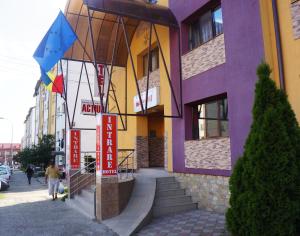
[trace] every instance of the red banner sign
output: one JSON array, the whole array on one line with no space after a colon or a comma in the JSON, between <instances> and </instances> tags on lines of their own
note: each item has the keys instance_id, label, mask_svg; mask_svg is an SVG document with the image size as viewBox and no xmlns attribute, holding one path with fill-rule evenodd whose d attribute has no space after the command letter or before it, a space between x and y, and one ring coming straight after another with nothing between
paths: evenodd
<instances>
[{"instance_id":1,"label":"red banner sign","mask_svg":"<svg viewBox=\"0 0 300 236\"><path fill-rule=\"evenodd\" d=\"M101 159L102 175L105 176L110 176L117 175L118 171L117 170L118 165L117 160L117 115L102 114L101 121L101 141Z\"/></svg>"},{"instance_id":2,"label":"red banner sign","mask_svg":"<svg viewBox=\"0 0 300 236\"><path fill-rule=\"evenodd\" d=\"M104 84L104 72L105 74L104 70L104 66L103 64L99 64L97 65L98 69L98 84L99 86L103 86Z\"/></svg>"},{"instance_id":3,"label":"red banner sign","mask_svg":"<svg viewBox=\"0 0 300 236\"><path fill-rule=\"evenodd\" d=\"M76 169L80 168L80 140L81 142L80 134L80 130L70 130L70 163L71 169Z\"/></svg>"}]
</instances>

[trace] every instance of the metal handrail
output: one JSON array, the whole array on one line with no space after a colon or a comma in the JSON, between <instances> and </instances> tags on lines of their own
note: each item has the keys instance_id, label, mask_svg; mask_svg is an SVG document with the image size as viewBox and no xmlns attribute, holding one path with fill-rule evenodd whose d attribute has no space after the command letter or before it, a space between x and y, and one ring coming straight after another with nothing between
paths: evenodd
<instances>
[{"instance_id":1,"label":"metal handrail","mask_svg":"<svg viewBox=\"0 0 300 236\"><path fill-rule=\"evenodd\" d=\"M90 163L86 166L85 166L77 171L69 177L71 178L73 177L77 174L82 172L80 171L82 171L88 167L93 164L95 165L96 161Z\"/></svg>"},{"instance_id":2,"label":"metal handrail","mask_svg":"<svg viewBox=\"0 0 300 236\"><path fill-rule=\"evenodd\" d=\"M123 160L118 164L118 172L120 179L122 179L122 175L121 174L123 173L124 169L125 168L126 179L127 178L128 178L129 171L130 169L131 176L133 179L134 167L134 149L119 149L118 152L131 152L125 156ZM130 157L132 160L130 164L129 161ZM129 168L129 165L131 164L131 168ZM125 165L125 167L124 167L124 163ZM126 162L126 165L125 163Z\"/></svg>"},{"instance_id":3,"label":"metal handrail","mask_svg":"<svg viewBox=\"0 0 300 236\"><path fill-rule=\"evenodd\" d=\"M118 166L121 166L126 160L127 159L133 154L135 150L133 149L125 149L127 150L123 149L122 148L122 152L129 151L130 151L132 152L128 154L121 162L121 163L118 164Z\"/></svg>"},{"instance_id":4,"label":"metal handrail","mask_svg":"<svg viewBox=\"0 0 300 236\"><path fill-rule=\"evenodd\" d=\"M96 179L95 165L96 161L92 162L82 168L78 170L69 177L70 181L70 198L74 193L78 193L79 192L81 187L80 184L84 181L91 177L91 175L94 175L94 179L93 177L92 181L88 181L86 185L88 185L94 182L95 184ZM89 173L92 174L87 176L85 175L78 175L85 170L89 175ZM93 164L93 171L94 172L90 173L90 168ZM72 178L74 178L76 179L72 181ZM72 187L71 189L71 185L72 183ZM80 181L79 179L80 177Z\"/></svg>"},{"instance_id":5,"label":"metal handrail","mask_svg":"<svg viewBox=\"0 0 300 236\"><path fill-rule=\"evenodd\" d=\"M86 173L90 173L91 167L92 166L94 171L90 174L94 174L94 178L90 181L89 181L85 184L88 185L96 181L96 171L95 167L96 161L94 161L86 165L78 170L69 177L70 178L70 186L71 184L72 182L72 188L70 187L70 198L74 193L78 193L80 190L82 182L83 183L91 177L91 175L79 175L83 172L81 171L86 171ZM122 159L120 163L118 163L118 170L119 176L122 180L121 174L125 172L126 174L127 179L130 172L133 178L134 168L134 155L135 149L118 149L118 153L130 152L124 157L122 157ZM131 162L129 161L131 158Z\"/></svg>"}]
</instances>

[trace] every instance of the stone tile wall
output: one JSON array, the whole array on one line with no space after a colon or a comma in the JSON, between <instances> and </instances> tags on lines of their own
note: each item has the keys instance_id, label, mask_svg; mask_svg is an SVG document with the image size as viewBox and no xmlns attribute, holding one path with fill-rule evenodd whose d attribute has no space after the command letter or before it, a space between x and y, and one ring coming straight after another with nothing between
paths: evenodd
<instances>
[{"instance_id":1,"label":"stone tile wall","mask_svg":"<svg viewBox=\"0 0 300 236\"><path fill-rule=\"evenodd\" d=\"M199 140L185 141L184 145L185 149L185 167L188 168L214 169L227 170L231 170L231 159L230 142L230 138L217 138L213 139L207 139Z\"/></svg>"},{"instance_id":2,"label":"stone tile wall","mask_svg":"<svg viewBox=\"0 0 300 236\"><path fill-rule=\"evenodd\" d=\"M292 1L295 2L291 4L291 8L292 20L294 36L295 39L299 39L300 37L300 1Z\"/></svg>"},{"instance_id":3,"label":"stone tile wall","mask_svg":"<svg viewBox=\"0 0 300 236\"><path fill-rule=\"evenodd\" d=\"M164 167L167 171L168 167L168 139L167 132L165 132L164 141L164 158L165 156L164 161Z\"/></svg>"},{"instance_id":4,"label":"stone tile wall","mask_svg":"<svg viewBox=\"0 0 300 236\"><path fill-rule=\"evenodd\" d=\"M164 137L150 137L148 138L149 142L149 167L164 167Z\"/></svg>"},{"instance_id":5,"label":"stone tile wall","mask_svg":"<svg viewBox=\"0 0 300 236\"><path fill-rule=\"evenodd\" d=\"M136 138L135 149L135 159L137 163L137 168L145 168L149 167L149 152L148 141L148 137L141 136L137 136Z\"/></svg>"},{"instance_id":6,"label":"stone tile wall","mask_svg":"<svg viewBox=\"0 0 300 236\"><path fill-rule=\"evenodd\" d=\"M183 78L184 80L201 73L206 71L226 62L225 51L224 34L222 34L204 44L194 49L186 54L182 56L182 66Z\"/></svg>"},{"instance_id":7,"label":"stone tile wall","mask_svg":"<svg viewBox=\"0 0 300 236\"><path fill-rule=\"evenodd\" d=\"M200 209L204 209L221 213L225 213L225 212L229 205L229 177L216 176L204 175L191 174L177 173L172 173L180 183L181 187L186 188L187 194L191 194L193 202L197 202Z\"/></svg>"},{"instance_id":8,"label":"stone tile wall","mask_svg":"<svg viewBox=\"0 0 300 236\"><path fill-rule=\"evenodd\" d=\"M158 69L150 73L149 78L149 89L152 88L161 86L160 85L160 70ZM142 92L146 91L147 85L147 76L144 76L142 79L138 80L138 81L140 92Z\"/></svg>"}]
</instances>

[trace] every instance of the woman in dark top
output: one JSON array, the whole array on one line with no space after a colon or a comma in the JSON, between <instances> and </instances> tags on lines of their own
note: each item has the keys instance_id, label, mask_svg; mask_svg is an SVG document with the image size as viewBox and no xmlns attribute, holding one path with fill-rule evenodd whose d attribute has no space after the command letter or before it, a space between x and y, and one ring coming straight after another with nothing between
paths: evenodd
<instances>
[{"instance_id":1,"label":"woman in dark top","mask_svg":"<svg viewBox=\"0 0 300 236\"><path fill-rule=\"evenodd\" d=\"M27 176L28 180L28 184L30 185L31 183L31 179L33 175L34 171L32 167L29 165L26 170L25 172Z\"/></svg>"}]
</instances>

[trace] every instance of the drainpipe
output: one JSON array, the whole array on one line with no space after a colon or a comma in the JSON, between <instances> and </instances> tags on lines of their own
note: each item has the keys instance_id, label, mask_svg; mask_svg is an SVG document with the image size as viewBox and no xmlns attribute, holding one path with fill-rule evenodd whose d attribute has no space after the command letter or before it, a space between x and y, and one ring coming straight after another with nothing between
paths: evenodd
<instances>
[{"instance_id":1,"label":"drainpipe","mask_svg":"<svg viewBox=\"0 0 300 236\"><path fill-rule=\"evenodd\" d=\"M280 86L280 90L281 88L284 92L286 91L285 86L284 73L283 60L282 51L282 47L280 35L280 29L278 13L277 0L272 0L272 4L274 23L275 34L276 40L276 44L278 61Z\"/></svg>"}]
</instances>

